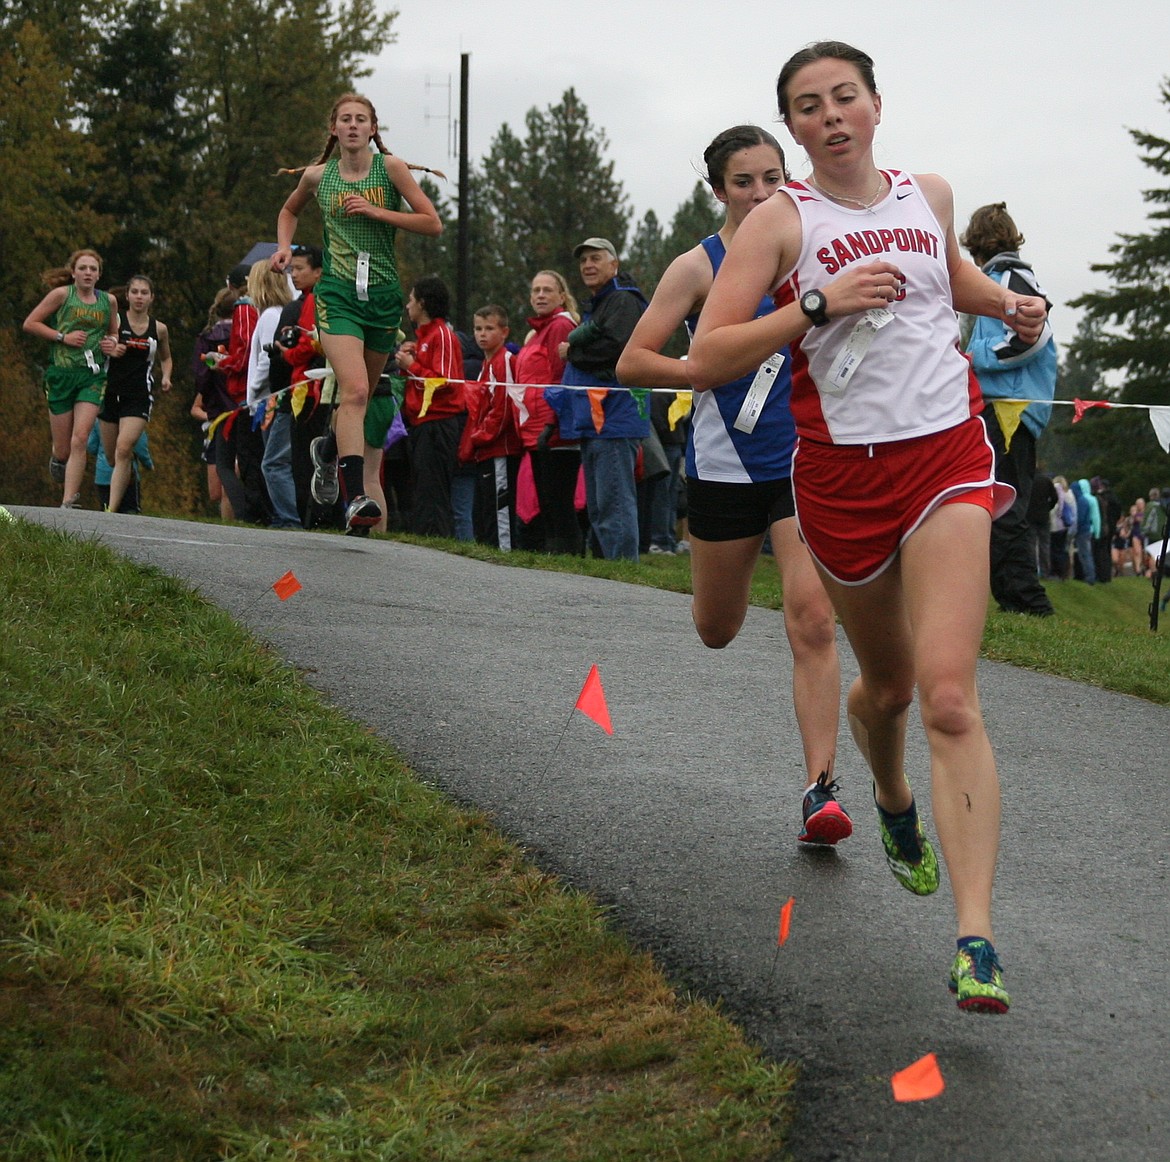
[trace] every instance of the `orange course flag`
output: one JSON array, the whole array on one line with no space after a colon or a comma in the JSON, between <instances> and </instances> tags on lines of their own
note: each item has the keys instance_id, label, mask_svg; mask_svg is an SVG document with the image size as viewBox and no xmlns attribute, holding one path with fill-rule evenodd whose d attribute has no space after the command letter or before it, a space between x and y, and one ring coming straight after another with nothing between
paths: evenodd
<instances>
[{"instance_id":1,"label":"orange course flag","mask_svg":"<svg viewBox=\"0 0 1170 1162\"><path fill-rule=\"evenodd\" d=\"M892 1087L895 1100L899 1102L906 1102L932 1099L943 1093L945 1084L938 1065L936 1055L932 1052L892 1076Z\"/></svg>"},{"instance_id":2,"label":"orange course flag","mask_svg":"<svg viewBox=\"0 0 1170 1162\"><path fill-rule=\"evenodd\" d=\"M794 897L790 897L783 906L780 913L779 927L777 945L779 947L783 946L787 939L789 934L791 915L794 903Z\"/></svg>"},{"instance_id":3,"label":"orange course flag","mask_svg":"<svg viewBox=\"0 0 1170 1162\"><path fill-rule=\"evenodd\" d=\"M590 405L592 422L599 435L604 427L605 418L603 405L609 389L601 388L587 388L587 394Z\"/></svg>"},{"instance_id":4,"label":"orange course flag","mask_svg":"<svg viewBox=\"0 0 1170 1162\"><path fill-rule=\"evenodd\" d=\"M290 569L271 586L281 601L285 601L302 588L301 584Z\"/></svg>"},{"instance_id":5,"label":"orange course flag","mask_svg":"<svg viewBox=\"0 0 1170 1162\"><path fill-rule=\"evenodd\" d=\"M576 702L575 706L604 729L610 735L614 734L601 682L598 667L595 663L591 668Z\"/></svg>"}]
</instances>

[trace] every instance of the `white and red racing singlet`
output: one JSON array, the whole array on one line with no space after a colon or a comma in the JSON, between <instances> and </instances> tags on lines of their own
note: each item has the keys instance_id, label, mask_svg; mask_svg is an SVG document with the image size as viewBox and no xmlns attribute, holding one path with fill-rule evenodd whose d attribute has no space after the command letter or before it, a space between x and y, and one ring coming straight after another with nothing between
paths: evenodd
<instances>
[{"instance_id":1,"label":"white and red racing singlet","mask_svg":"<svg viewBox=\"0 0 1170 1162\"><path fill-rule=\"evenodd\" d=\"M802 292L821 287L854 264L888 260L899 268L906 281L900 299L889 306L894 318L878 330L845 387L833 382L832 367L863 315L832 319L826 326L812 328L792 342L792 411L800 437L835 444L872 444L912 438L947 429L980 412L982 405L977 380L959 346L958 323L952 301L943 230L912 174L883 170L892 187L885 198L867 210L849 209L832 202L807 183L798 181L781 188L798 208L802 226L802 248L795 268L774 289L777 307L798 300Z\"/></svg>"}]
</instances>

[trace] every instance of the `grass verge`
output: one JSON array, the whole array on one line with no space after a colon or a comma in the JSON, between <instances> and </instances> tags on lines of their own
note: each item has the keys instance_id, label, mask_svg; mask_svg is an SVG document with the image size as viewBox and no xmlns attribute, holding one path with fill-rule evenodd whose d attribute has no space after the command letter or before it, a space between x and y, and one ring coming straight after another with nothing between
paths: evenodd
<instances>
[{"instance_id":1,"label":"grass verge","mask_svg":"<svg viewBox=\"0 0 1170 1162\"><path fill-rule=\"evenodd\" d=\"M275 656L180 583L95 546L21 522L0 526L0 591L6 616L0 656L0 1153L8 1159L560 1159L759 1159L781 1149L792 1071L765 1062L711 1006L677 998L650 960L610 931L598 906L542 875L484 821L419 784L381 741L328 707Z\"/></svg>"}]
</instances>

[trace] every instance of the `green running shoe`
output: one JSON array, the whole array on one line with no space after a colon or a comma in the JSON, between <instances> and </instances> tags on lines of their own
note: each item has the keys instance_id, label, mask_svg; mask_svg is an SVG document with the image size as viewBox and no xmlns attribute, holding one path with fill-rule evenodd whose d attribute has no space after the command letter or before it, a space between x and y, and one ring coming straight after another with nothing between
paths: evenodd
<instances>
[{"instance_id":1,"label":"green running shoe","mask_svg":"<svg viewBox=\"0 0 1170 1162\"><path fill-rule=\"evenodd\" d=\"M940 881L937 857L930 842L925 838L915 805L901 815L893 816L877 806L875 785L874 794L879 817L879 829L888 865L896 879L908 890L919 896L930 895L938 889Z\"/></svg>"},{"instance_id":2,"label":"green running shoe","mask_svg":"<svg viewBox=\"0 0 1170 1162\"><path fill-rule=\"evenodd\" d=\"M949 986L950 991L956 995L958 1008L966 1012L992 1014L1005 1014L1008 1010L1011 998L1003 986L1003 972L992 944L986 939L969 940L958 952L952 965Z\"/></svg>"}]
</instances>

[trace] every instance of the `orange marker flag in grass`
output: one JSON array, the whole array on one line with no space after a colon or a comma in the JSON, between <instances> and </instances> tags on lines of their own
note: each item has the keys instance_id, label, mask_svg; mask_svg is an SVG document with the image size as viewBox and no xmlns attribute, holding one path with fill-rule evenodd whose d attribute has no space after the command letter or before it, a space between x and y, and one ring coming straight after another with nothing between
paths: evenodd
<instances>
[{"instance_id":1,"label":"orange marker flag in grass","mask_svg":"<svg viewBox=\"0 0 1170 1162\"><path fill-rule=\"evenodd\" d=\"M781 909L780 914L777 947L783 946L787 939L789 934L792 910L794 903L794 897L790 897Z\"/></svg>"},{"instance_id":2,"label":"orange marker flag in grass","mask_svg":"<svg viewBox=\"0 0 1170 1162\"><path fill-rule=\"evenodd\" d=\"M906 1102L932 1099L942 1094L946 1087L938 1065L936 1055L932 1052L892 1076L892 1084L894 1099L899 1102Z\"/></svg>"},{"instance_id":3,"label":"orange marker flag in grass","mask_svg":"<svg viewBox=\"0 0 1170 1162\"><path fill-rule=\"evenodd\" d=\"M576 707L599 725L610 735L614 733L599 674L598 666L593 664L576 702Z\"/></svg>"},{"instance_id":4,"label":"orange marker flag in grass","mask_svg":"<svg viewBox=\"0 0 1170 1162\"><path fill-rule=\"evenodd\" d=\"M290 569L270 586L281 601L285 601L302 588L301 584Z\"/></svg>"}]
</instances>

